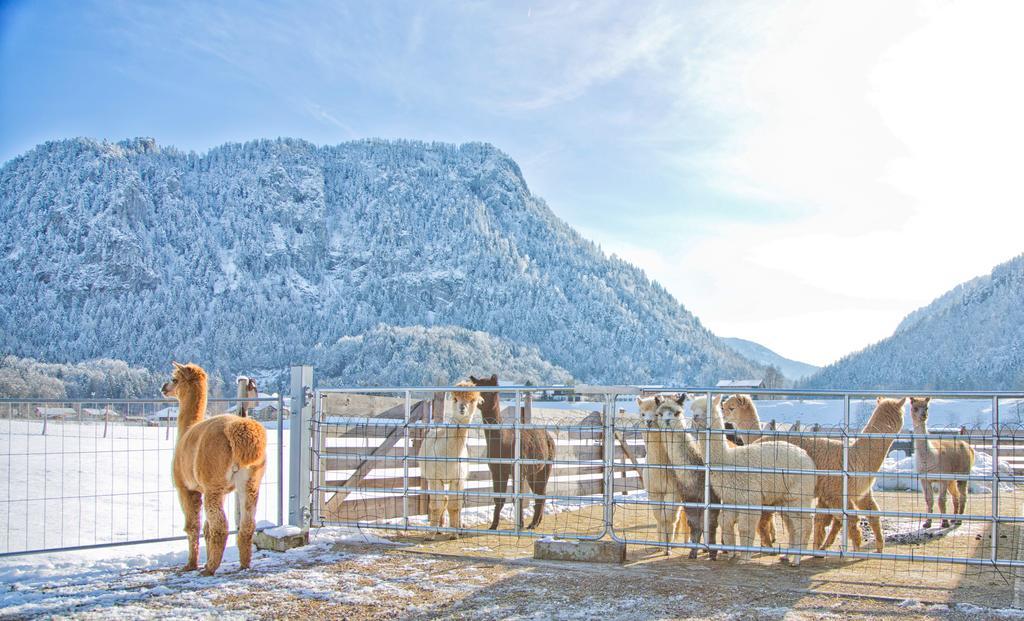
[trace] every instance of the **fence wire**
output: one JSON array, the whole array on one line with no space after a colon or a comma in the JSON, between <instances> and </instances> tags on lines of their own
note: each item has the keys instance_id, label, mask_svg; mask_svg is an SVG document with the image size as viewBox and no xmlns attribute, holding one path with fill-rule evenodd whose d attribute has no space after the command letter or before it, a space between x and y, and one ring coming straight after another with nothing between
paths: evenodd
<instances>
[{"instance_id":1,"label":"fence wire","mask_svg":"<svg viewBox=\"0 0 1024 621\"><path fill-rule=\"evenodd\" d=\"M177 402L164 400L120 400L62 401L0 400L0 526L3 530L0 555L87 548L183 538L183 519L171 478L171 464L177 436L176 421ZM280 443L285 422L281 398L248 400L268 430L267 469L262 484L256 520L276 524L283 522L281 485L286 479L287 460L280 459L287 447ZM234 400L209 399L209 414L231 409ZM235 524L234 510L227 514L232 530Z\"/></svg>"}]
</instances>

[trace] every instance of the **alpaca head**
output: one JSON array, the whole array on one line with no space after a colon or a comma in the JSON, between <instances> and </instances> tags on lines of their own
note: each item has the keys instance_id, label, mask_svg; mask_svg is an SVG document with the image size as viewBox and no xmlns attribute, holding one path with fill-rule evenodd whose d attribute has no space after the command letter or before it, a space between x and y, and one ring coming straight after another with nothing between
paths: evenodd
<instances>
[{"instance_id":1,"label":"alpaca head","mask_svg":"<svg viewBox=\"0 0 1024 621\"><path fill-rule=\"evenodd\" d=\"M920 397L913 397L910 399L911 405L911 418L915 426L925 424L927 420L930 397L918 398Z\"/></svg>"},{"instance_id":2,"label":"alpaca head","mask_svg":"<svg viewBox=\"0 0 1024 621\"><path fill-rule=\"evenodd\" d=\"M470 385L477 386L498 386L498 377L496 374L492 374L489 378L477 378L474 376L470 375Z\"/></svg>"},{"instance_id":3,"label":"alpaca head","mask_svg":"<svg viewBox=\"0 0 1024 621\"><path fill-rule=\"evenodd\" d=\"M731 424L738 429L748 429L759 428L756 407L749 396L740 394L742 395L731 395L722 402L721 407L724 421Z\"/></svg>"},{"instance_id":4,"label":"alpaca head","mask_svg":"<svg viewBox=\"0 0 1024 621\"><path fill-rule=\"evenodd\" d=\"M183 365L173 361L173 370L171 380L163 384L161 391L164 397L171 397L180 399L187 394L193 394L197 391L205 391L207 376L204 370L194 363Z\"/></svg>"},{"instance_id":5,"label":"alpaca head","mask_svg":"<svg viewBox=\"0 0 1024 621\"><path fill-rule=\"evenodd\" d=\"M875 421L889 423L897 429L902 428L904 413L904 409L907 399L906 397L899 399L892 399L881 397L877 397L876 402L876 407L872 414L869 426ZM878 426L875 422L873 426Z\"/></svg>"},{"instance_id":6,"label":"alpaca head","mask_svg":"<svg viewBox=\"0 0 1024 621\"><path fill-rule=\"evenodd\" d=\"M660 396L651 396L649 397L637 397L636 401L640 413L642 424L647 427L658 427L656 413L659 402Z\"/></svg>"},{"instance_id":7,"label":"alpaca head","mask_svg":"<svg viewBox=\"0 0 1024 621\"><path fill-rule=\"evenodd\" d=\"M468 424L476 413L483 400L480 392L474 391L453 391L452 396L454 405L451 418L451 422L457 424ZM455 385L458 387L472 387L476 385L470 381L462 381Z\"/></svg>"},{"instance_id":8,"label":"alpaca head","mask_svg":"<svg viewBox=\"0 0 1024 621\"><path fill-rule=\"evenodd\" d=\"M704 429L708 427L707 396L702 396L694 399L690 406L690 410L692 417L694 426L700 429ZM712 399L712 409L720 411L721 401L721 396L717 395Z\"/></svg>"},{"instance_id":9,"label":"alpaca head","mask_svg":"<svg viewBox=\"0 0 1024 621\"><path fill-rule=\"evenodd\" d=\"M258 388L255 379L245 376L239 376L236 381L237 385L238 415L243 417L247 416L248 409L255 406L255 403L247 400L258 398Z\"/></svg>"},{"instance_id":10,"label":"alpaca head","mask_svg":"<svg viewBox=\"0 0 1024 621\"><path fill-rule=\"evenodd\" d=\"M654 398L657 405L655 413L655 418L658 426L665 428L685 428L687 425L684 404L687 398L686 392L676 395L671 395L665 396L659 395Z\"/></svg>"}]
</instances>

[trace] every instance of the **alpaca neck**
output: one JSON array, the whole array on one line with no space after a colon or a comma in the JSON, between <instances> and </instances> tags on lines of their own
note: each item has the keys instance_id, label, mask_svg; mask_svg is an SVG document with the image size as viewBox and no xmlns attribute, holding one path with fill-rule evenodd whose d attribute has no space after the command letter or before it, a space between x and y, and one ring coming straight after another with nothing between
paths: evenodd
<instances>
[{"instance_id":1,"label":"alpaca neck","mask_svg":"<svg viewBox=\"0 0 1024 621\"><path fill-rule=\"evenodd\" d=\"M728 450L727 442L724 434L715 434L710 440L710 454L712 462L718 463L722 462ZM712 412L710 429L720 429L724 428L724 424L721 412L717 407ZM710 434L710 430L704 433Z\"/></svg>"},{"instance_id":2,"label":"alpaca neck","mask_svg":"<svg viewBox=\"0 0 1024 621\"><path fill-rule=\"evenodd\" d=\"M937 454L934 444L927 438L920 437L914 439L915 453L923 457L934 458ZM923 435L927 436L929 432L925 421L914 421L913 427L915 435Z\"/></svg>"},{"instance_id":3,"label":"alpaca neck","mask_svg":"<svg viewBox=\"0 0 1024 621\"><path fill-rule=\"evenodd\" d=\"M480 408L482 422L485 424L499 424L503 422L500 411L500 403L497 393L483 393L483 402ZM489 445L500 442L501 438L502 430L496 429L484 429L484 435Z\"/></svg>"},{"instance_id":4,"label":"alpaca neck","mask_svg":"<svg viewBox=\"0 0 1024 621\"><path fill-rule=\"evenodd\" d=\"M878 457L878 464L881 464L892 445L895 438L856 438L851 445L851 449L856 449L860 452L867 453ZM902 418L896 420L880 412L875 412L861 431L865 433L890 434L899 433L902 427Z\"/></svg>"},{"instance_id":5,"label":"alpaca neck","mask_svg":"<svg viewBox=\"0 0 1024 621\"><path fill-rule=\"evenodd\" d=\"M178 397L179 405L179 410L177 422L178 426L178 436L179 440L187 430L204 419L207 403L206 385L199 385L192 391L186 391Z\"/></svg>"}]
</instances>

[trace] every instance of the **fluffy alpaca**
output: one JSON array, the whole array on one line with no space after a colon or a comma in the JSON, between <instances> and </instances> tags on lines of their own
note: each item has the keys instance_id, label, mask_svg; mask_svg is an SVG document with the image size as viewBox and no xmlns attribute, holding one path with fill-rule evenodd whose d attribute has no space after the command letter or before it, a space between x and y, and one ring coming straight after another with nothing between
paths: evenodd
<instances>
[{"instance_id":1,"label":"fluffy alpaca","mask_svg":"<svg viewBox=\"0 0 1024 621\"><path fill-rule=\"evenodd\" d=\"M975 459L974 449L965 441L952 439L930 440L923 438L915 438L914 443L915 464L918 472L922 475L929 473L956 474L970 475ZM931 513L934 507L933 484L940 485L938 501L941 513L947 513L947 491L953 496L954 513L963 515L968 497L968 480L944 480L932 481L922 476L920 483L925 496L928 512ZM911 398L911 417L915 434L928 435L927 420L930 397L920 398ZM931 519L927 518L923 524L924 529L931 527ZM949 520L943 519L940 525L944 528L949 526ZM955 520L956 525L961 524L961 520Z\"/></svg>"},{"instance_id":2,"label":"fluffy alpaca","mask_svg":"<svg viewBox=\"0 0 1024 621\"><path fill-rule=\"evenodd\" d=\"M774 546L777 535L772 513L765 512L758 523L757 530L762 547L769 547ZM700 396L693 399L690 405L690 411L696 426L702 428L706 428L706 421L708 417L706 396ZM736 432L725 435L726 439L730 446L742 446L757 441L761 438L761 433L743 433ZM752 429L761 430L759 421L744 420L742 426L726 418L725 428L739 430ZM721 396L714 398L713 403L721 405Z\"/></svg>"},{"instance_id":3,"label":"fluffy alpaca","mask_svg":"<svg viewBox=\"0 0 1024 621\"><path fill-rule=\"evenodd\" d=\"M674 433L664 433L663 443L669 463L673 465L705 465L702 448L690 433L681 431L688 428L683 405L687 396L684 394L673 397L655 396L657 407L655 414L658 424L664 429L672 429ZM672 470L671 472L677 483L680 496L684 502L695 503L705 503L705 472L696 470ZM699 544L704 533L704 510L699 508L685 508L685 514L690 533L690 543ZM717 509L710 509L707 544L715 544L721 510ZM721 503L719 497L712 487L709 502L713 504ZM695 559L698 554L697 548L690 548L689 559ZM715 560L718 555L718 550L709 550L710 560Z\"/></svg>"},{"instance_id":4,"label":"fluffy alpaca","mask_svg":"<svg viewBox=\"0 0 1024 621\"><path fill-rule=\"evenodd\" d=\"M238 408L237 409L237 415L241 417L247 417L249 408L255 407L256 402L248 400L258 398L258 389L255 379L245 376L238 376L236 380L237 388L236 395Z\"/></svg>"},{"instance_id":5,"label":"fluffy alpaca","mask_svg":"<svg viewBox=\"0 0 1024 621\"><path fill-rule=\"evenodd\" d=\"M814 508L814 476L775 472L744 472L712 471L711 483L723 504L780 506ZM814 470L814 463L803 449L783 441L767 440L744 446L730 447L723 435L717 434L710 440L711 464L737 467L770 469L781 468ZM734 545L734 527L738 526L740 545L752 547L760 511L730 511L722 511L722 536L724 544ZM806 548L811 531L812 514L783 512L782 519L788 534L790 547ZM717 401L712 408L711 426L716 429L725 428L721 409ZM800 564L801 554L793 554L789 560L792 565ZM748 559L753 555L749 552L742 552L741 558Z\"/></svg>"},{"instance_id":6,"label":"fluffy alpaca","mask_svg":"<svg viewBox=\"0 0 1024 621\"><path fill-rule=\"evenodd\" d=\"M789 442L805 450L811 458L817 470L843 471L843 442L834 439L812 436L780 436L781 440ZM855 472L878 472L895 438L856 438L850 445L848 453L849 470ZM903 427L903 407L905 400L892 400L879 397L874 412L862 430L863 433L897 434ZM880 510L871 490L876 477L849 477L848 484L848 509ZM842 476L821 475L815 478L815 493L818 508L838 509L842 507ZM741 424L759 424L756 407L746 395L736 395L726 400L723 406L726 418ZM825 549L833 543L841 529L841 517L828 514L817 514L814 521L814 546L818 549ZM884 548L884 539L879 516L868 516L868 520L875 537L876 551L881 552ZM858 550L863 542L856 520L848 530L854 549ZM825 529L831 526L826 538Z\"/></svg>"},{"instance_id":7,"label":"fluffy alpaca","mask_svg":"<svg viewBox=\"0 0 1024 621\"><path fill-rule=\"evenodd\" d=\"M647 450L646 463L652 465L665 465L670 464L665 445L665 433L658 430L656 411L659 400L655 397L637 398L637 402L644 426L643 437ZM643 479L650 500L660 502L680 502L681 496L675 478L671 472L665 469L650 468L643 471ZM678 536L687 534L686 522L680 519L681 507L669 506L651 506L658 528L660 540L665 544L665 556L670 553L669 543L673 542Z\"/></svg>"},{"instance_id":8,"label":"fluffy alpaca","mask_svg":"<svg viewBox=\"0 0 1024 621\"><path fill-rule=\"evenodd\" d=\"M233 416L217 416L204 420L207 401L207 376L203 369L194 364L181 365L175 362L171 380L163 385L161 394L179 401L178 436L173 458L172 477L185 518L185 528L189 541L188 561L183 570L192 570L198 567L199 512L205 500L206 522L204 531L207 550L207 561L202 575L213 575L221 563L228 532L227 520L223 510L223 497L232 491L236 491L236 512L242 516L238 529L237 540L241 569L249 568L251 560L251 543L255 527L255 514L261 481L265 470L266 431L262 425L252 419Z\"/></svg>"},{"instance_id":9,"label":"fluffy alpaca","mask_svg":"<svg viewBox=\"0 0 1024 621\"><path fill-rule=\"evenodd\" d=\"M448 490L452 495L430 495L428 500L430 526L438 529L443 526L446 505L451 528L461 528L461 499L458 492L464 489L469 475L469 462L421 461L421 473L425 490ZM467 441L469 428L444 428L430 429L424 438L420 450L420 457L458 457L464 459L468 458ZM483 401L480 393L475 391L452 392L453 406L450 424L463 425L470 423ZM463 381L455 385L461 387L473 387L472 383ZM451 538L456 539L459 533L452 533Z\"/></svg>"},{"instance_id":10,"label":"fluffy alpaca","mask_svg":"<svg viewBox=\"0 0 1024 621\"><path fill-rule=\"evenodd\" d=\"M551 461L555 459L556 447L554 438L545 429L522 429L520 433L521 444L520 457L524 459ZM486 429L485 434L488 458L510 460L515 456L515 432L511 429ZM521 475L534 495L544 496L552 469L552 463L522 464L520 468ZM509 480L514 474L514 463L489 463L494 493L506 494ZM481 411L483 422L487 424L502 424L499 394L495 392L484 393ZM527 529L532 529L540 525L546 498L535 499L533 517ZM494 498L494 511L490 530L496 530L499 523L501 510L505 502L504 495ZM474 386L498 386L498 376L494 374L489 378L469 377ZM522 528L523 522L522 503L520 503L520 510L516 523Z\"/></svg>"}]
</instances>

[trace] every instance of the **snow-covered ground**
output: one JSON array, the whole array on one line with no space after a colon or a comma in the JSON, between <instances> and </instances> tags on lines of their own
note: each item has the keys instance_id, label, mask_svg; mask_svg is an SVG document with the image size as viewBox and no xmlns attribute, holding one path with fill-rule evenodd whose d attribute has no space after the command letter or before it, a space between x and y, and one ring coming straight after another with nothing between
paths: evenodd
<instances>
[{"instance_id":1,"label":"snow-covered ground","mask_svg":"<svg viewBox=\"0 0 1024 621\"><path fill-rule=\"evenodd\" d=\"M174 428L111 424L104 439L102 422L76 422L48 421L46 435L41 421L0 419L0 552L66 547L178 536L182 535L183 520L171 479L170 470L176 434ZM268 430L268 467L262 484L257 519L278 523L278 440L276 423L270 422ZM225 501L225 512L234 528L234 495ZM285 452L283 479L287 484L287 456ZM288 433L285 429L283 448L287 451Z\"/></svg>"}]
</instances>

